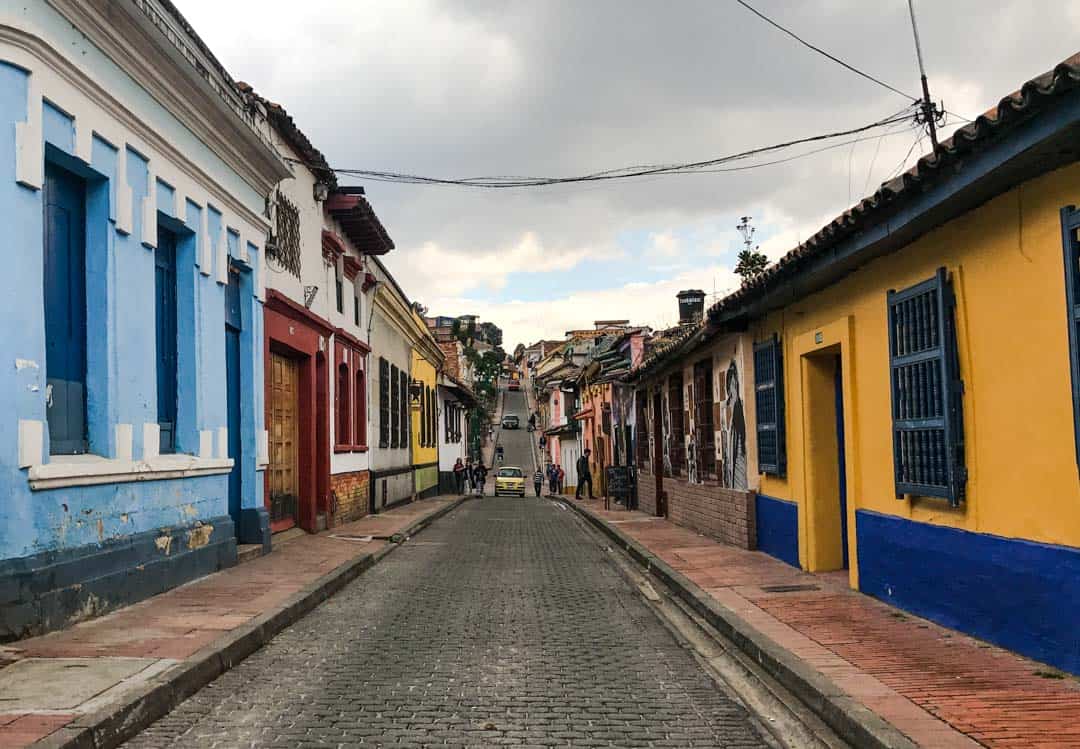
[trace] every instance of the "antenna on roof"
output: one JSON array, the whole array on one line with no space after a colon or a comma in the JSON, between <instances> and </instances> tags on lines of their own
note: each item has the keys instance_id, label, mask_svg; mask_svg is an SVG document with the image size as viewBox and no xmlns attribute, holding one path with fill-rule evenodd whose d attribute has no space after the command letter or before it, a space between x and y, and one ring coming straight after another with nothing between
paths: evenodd
<instances>
[{"instance_id":1,"label":"antenna on roof","mask_svg":"<svg viewBox=\"0 0 1080 749\"><path fill-rule=\"evenodd\" d=\"M936 129L936 121L943 116L943 110L931 101L927 78L925 71L914 7L914 0L908 0L909 9L922 85L923 97L921 104L921 114L916 114L916 121L927 125L933 148L936 152L938 145Z\"/></svg>"}]
</instances>

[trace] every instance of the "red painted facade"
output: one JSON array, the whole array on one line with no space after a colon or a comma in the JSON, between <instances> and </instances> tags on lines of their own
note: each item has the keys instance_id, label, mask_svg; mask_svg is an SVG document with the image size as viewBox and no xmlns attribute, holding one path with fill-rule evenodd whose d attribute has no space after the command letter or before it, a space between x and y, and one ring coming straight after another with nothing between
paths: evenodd
<instances>
[{"instance_id":1,"label":"red painted facade","mask_svg":"<svg viewBox=\"0 0 1080 749\"><path fill-rule=\"evenodd\" d=\"M298 401L298 505L296 522L309 533L317 530L317 515L328 510L330 464L329 425L329 370L325 342L336 331L328 322L275 290L268 288L264 312L264 361L269 362L271 351L298 362L300 378ZM270 370L268 365L265 370L266 424L270 424L269 406L271 393ZM272 530L276 532L289 527L291 523L286 521L272 524ZM266 501L269 509L269 489Z\"/></svg>"}]
</instances>

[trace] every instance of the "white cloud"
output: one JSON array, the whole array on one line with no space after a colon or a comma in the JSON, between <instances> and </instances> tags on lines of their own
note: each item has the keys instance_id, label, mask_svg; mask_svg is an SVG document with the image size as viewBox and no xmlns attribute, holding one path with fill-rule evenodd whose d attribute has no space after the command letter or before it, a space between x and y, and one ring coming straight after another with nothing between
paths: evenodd
<instances>
[{"instance_id":1,"label":"white cloud","mask_svg":"<svg viewBox=\"0 0 1080 749\"><path fill-rule=\"evenodd\" d=\"M649 239L649 245L646 251L647 256L667 258L673 258L679 254L681 246L680 240L670 231L651 233Z\"/></svg>"}]
</instances>

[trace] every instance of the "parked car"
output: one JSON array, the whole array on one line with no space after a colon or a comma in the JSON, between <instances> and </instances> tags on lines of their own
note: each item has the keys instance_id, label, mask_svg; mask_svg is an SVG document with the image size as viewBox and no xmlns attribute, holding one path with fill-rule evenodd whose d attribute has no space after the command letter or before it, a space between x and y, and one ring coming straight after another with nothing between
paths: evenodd
<instances>
[{"instance_id":1,"label":"parked car","mask_svg":"<svg viewBox=\"0 0 1080 749\"><path fill-rule=\"evenodd\" d=\"M501 425L503 429L518 429L520 424L518 415L505 415L502 419Z\"/></svg>"},{"instance_id":2,"label":"parked car","mask_svg":"<svg viewBox=\"0 0 1080 749\"><path fill-rule=\"evenodd\" d=\"M496 472L494 496L499 496L503 494L515 495L521 497L525 497L525 479L523 471L517 467L508 467L501 468Z\"/></svg>"},{"instance_id":3,"label":"parked car","mask_svg":"<svg viewBox=\"0 0 1080 749\"><path fill-rule=\"evenodd\" d=\"M521 391L521 385L520 380L516 379L511 379L509 382L508 389L511 391Z\"/></svg>"}]
</instances>

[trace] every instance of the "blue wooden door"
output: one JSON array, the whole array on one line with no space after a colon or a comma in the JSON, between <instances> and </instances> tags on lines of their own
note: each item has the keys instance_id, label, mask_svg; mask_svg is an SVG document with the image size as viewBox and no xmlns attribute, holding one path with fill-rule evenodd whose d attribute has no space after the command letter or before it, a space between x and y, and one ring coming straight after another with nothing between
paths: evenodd
<instances>
[{"instance_id":1,"label":"blue wooden door","mask_svg":"<svg viewBox=\"0 0 1080 749\"><path fill-rule=\"evenodd\" d=\"M241 408L240 343L242 328L242 318L239 276L235 269L230 268L225 296L226 381L227 405L228 455L234 462L228 480L228 509L237 530L239 530L241 507L241 462Z\"/></svg>"},{"instance_id":2,"label":"blue wooden door","mask_svg":"<svg viewBox=\"0 0 1080 749\"><path fill-rule=\"evenodd\" d=\"M843 566L846 570L849 566L848 531L846 488L846 466L844 420L844 408L842 384L842 373L841 358L837 355L835 365L835 403L838 468L839 503Z\"/></svg>"},{"instance_id":3,"label":"blue wooden door","mask_svg":"<svg viewBox=\"0 0 1080 749\"><path fill-rule=\"evenodd\" d=\"M177 410L177 316L176 237L172 233L159 229L155 254L155 299L157 366L157 412L160 431L160 452L165 453L175 452L175 441Z\"/></svg>"},{"instance_id":4,"label":"blue wooden door","mask_svg":"<svg viewBox=\"0 0 1080 749\"><path fill-rule=\"evenodd\" d=\"M51 454L87 453L86 408L86 288L85 265L85 187L81 179L50 165L46 165L43 195L44 225L44 294L46 357L47 416Z\"/></svg>"}]
</instances>

